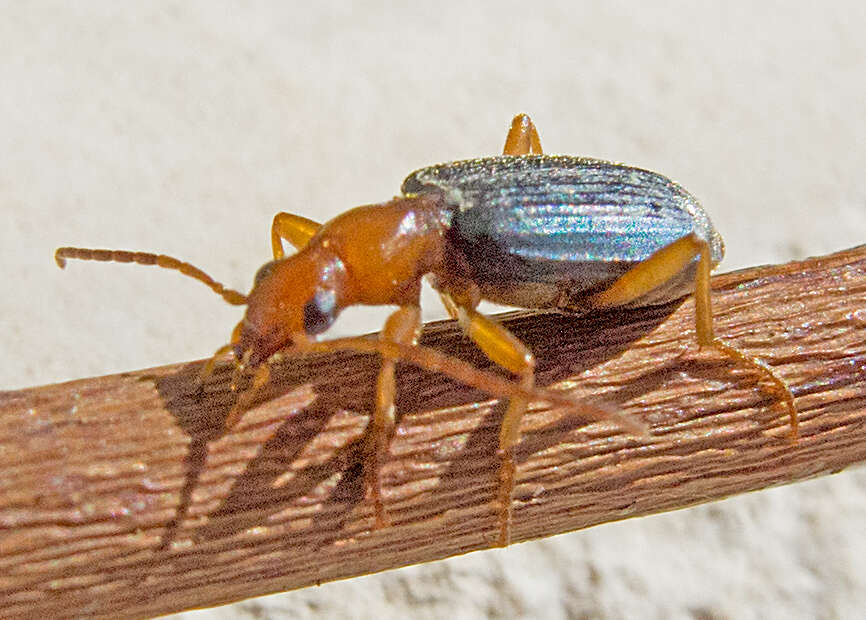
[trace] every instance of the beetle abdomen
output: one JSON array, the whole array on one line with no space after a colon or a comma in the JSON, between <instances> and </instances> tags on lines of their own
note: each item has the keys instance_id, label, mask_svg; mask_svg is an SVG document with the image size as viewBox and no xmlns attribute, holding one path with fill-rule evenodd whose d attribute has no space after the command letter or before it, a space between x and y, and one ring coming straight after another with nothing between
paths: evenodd
<instances>
[{"instance_id":1,"label":"beetle abdomen","mask_svg":"<svg viewBox=\"0 0 866 620\"><path fill-rule=\"evenodd\" d=\"M657 173L615 163L582 157L537 155L533 156L501 156L441 164L414 172L403 182L403 193L440 192L453 210L447 239L466 259L471 279L481 287L483 296L496 302L532 307L557 307L579 311L581 297L593 291L602 290L631 267L675 240L694 232L711 243L714 264L722 259L722 242L699 203L676 183ZM690 269L641 303L662 303L691 292Z\"/></svg>"}]
</instances>

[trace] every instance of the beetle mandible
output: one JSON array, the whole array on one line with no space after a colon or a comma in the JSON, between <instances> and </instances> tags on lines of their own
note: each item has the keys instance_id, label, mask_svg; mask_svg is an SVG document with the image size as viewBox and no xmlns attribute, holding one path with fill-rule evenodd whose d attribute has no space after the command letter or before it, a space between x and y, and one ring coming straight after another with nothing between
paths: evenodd
<instances>
[{"instance_id":1,"label":"beetle mandible","mask_svg":"<svg viewBox=\"0 0 866 620\"><path fill-rule=\"evenodd\" d=\"M237 372L254 371L250 395L267 383L270 375L268 361L285 352L350 348L383 353L374 411L368 433L365 486L373 505L377 527L388 522L380 491L379 470L395 428L395 362L400 359L443 372L509 400L499 433L499 545L508 545L515 471L514 450L520 436L520 421L532 397L568 404L568 400L534 386L534 354L505 328L476 309L482 299L514 306L584 313L602 309L664 304L694 293L698 346L712 348L750 367L770 382L789 413L792 437L797 436L798 416L790 388L764 363L718 340L713 333L709 272L723 257L723 242L698 201L672 180L650 171L595 158L543 155L537 130L527 114L515 116L501 156L445 163L415 171L402 182L403 195L384 203L354 208L323 224L290 213L277 213L271 228L273 259L258 270L249 296L228 289L197 268L172 257L147 253L63 247L54 256L61 268L67 258L147 264L178 270L205 283L230 303L248 306L243 320L236 326L229 344L221 347L202 371L207 376L221 354L232 351ZM417 345L421 329L420 289L423 276L429 276L450 315L491 360L518 377L508 385ZM378 343L356 338L317 342L343 309L354 304L398 306L385 323ZM611 417L634 433L644 430L638 422L590 407L581 409L599 417ZM249 401L241 396L225 422L228 428L238 421ZM290 243L298 252L286 257L282 241Z\"/></svg>"}]
</instances>

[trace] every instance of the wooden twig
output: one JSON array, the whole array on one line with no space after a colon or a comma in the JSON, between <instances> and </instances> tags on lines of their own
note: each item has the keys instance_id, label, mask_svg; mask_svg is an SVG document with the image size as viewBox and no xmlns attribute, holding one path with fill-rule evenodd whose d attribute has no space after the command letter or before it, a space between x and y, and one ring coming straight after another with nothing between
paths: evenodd
<instances>
[{"instance_id":1,"label":"wooden twig","mask_svg":"<svg viewBox=\"0 0 866 620\"><path fill-rule=\"evenodd\" d=\"M210 605L436 559L490 546L497 536L496 481L499 463L495 451L502 405L451 380L407 366L400 370L398 412L403 417L382 474L391 527L371 531L371 509L363 497L358 445L372 405L376 357L349 354L293 358L275 369L273 391L228 435L219 429L235 398L228 387L230 368L224 363L202 389L196 388L197 362L0 394L0 616L145 616ZM866 250L865 246L826 257L723 275L714 279L715 326L722 339L765 360L791 384L801 415L800 440L790 443L786 414L751 371L694 346L693 304L577 318L526 312L507 315L503 321L538 354L538 381L641 417L653 430L652 440L636 438L607 423L586 423L562 408L534 408L525 419L519 448L513 531L515 541L533 539L609 521L687 506L840 470L866 459ZM490 366L449 321L426 327L424 343L483 367Z\"/></svg>"}]
</instances>

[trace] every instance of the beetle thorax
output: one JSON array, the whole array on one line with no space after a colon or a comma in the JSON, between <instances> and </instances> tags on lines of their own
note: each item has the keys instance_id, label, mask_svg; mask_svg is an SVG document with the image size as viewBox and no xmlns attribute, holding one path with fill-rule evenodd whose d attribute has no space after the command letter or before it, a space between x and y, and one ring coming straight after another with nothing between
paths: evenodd
<instances>
[{"instance_id":1,"label":"beetle thorax","mask_svg":"<svg viewBox=\"0 0 866 620\"><path fill-rule=\"evenodd\" d=\"M320 244L340 257L346 267L349 280L345 292L346 304L384 305L393 304L397 305L418 304L421 278L442 262L444 243L444 216L438 197L415 196L395 199L386 203L359 207L343 214L325 225L310 244Z\"/></svg>"}]
</instances>

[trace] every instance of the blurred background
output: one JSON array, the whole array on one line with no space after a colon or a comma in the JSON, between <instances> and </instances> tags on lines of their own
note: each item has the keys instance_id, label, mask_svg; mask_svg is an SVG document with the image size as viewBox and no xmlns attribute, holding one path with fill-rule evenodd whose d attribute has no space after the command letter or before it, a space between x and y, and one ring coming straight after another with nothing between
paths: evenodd
<instances>
[{"instance_id":1,"label":"blurred background","mask_svg":"<svg viewBox=\"0 0 866 620\"><path fill-rule=\"evenodd\" d=\"M188 259L231 286L247 291L257 268L270 257L269 228L273 214L283 209L323 221L350 207L390 199L407 173L429 163L499 153L512 115L531 113L546 151L614 159L659 171L680 182L701 200L727 242L726 270L826 253L866 241L866 4L856 0L820 5L808 2L481 2L417 3L408 8L383 2L209 2L38 2L6 4L0 18L0 261L5 289L0 299L0 388L11 389L207 357L225 341L241 314L200 285L167 271L71 262L64 273L51 260L57 245L146 249ZM848 618L861 616L866 605L866 473L854 471L675 513L617 523L540 541L188 614L183 618L262 617L427 618L525 617L530 618ZM347 311L331 334L378 331L387 309ZM434 296L426 296L425 319L445 317Z\"/></svg>"}]
</instances>

